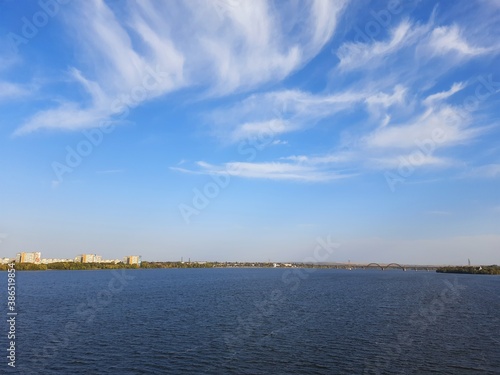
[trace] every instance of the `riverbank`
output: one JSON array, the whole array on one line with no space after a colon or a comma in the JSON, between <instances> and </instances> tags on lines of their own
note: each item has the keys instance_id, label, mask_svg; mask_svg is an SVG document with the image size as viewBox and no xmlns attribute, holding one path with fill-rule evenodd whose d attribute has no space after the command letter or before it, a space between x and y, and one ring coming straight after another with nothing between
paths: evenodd
<instances>
[{"instance_id":1,"label":"riverbank","mask_svg":"<svg viewBox=\"0 0 500 375\"><path fill-rule=\"evenodd\" d=\"M33 271L56 270L92 270L115 269L177 269L181 268L185 269L190 268L280 268L284 269L301 268L341 269L346 269L350 270L358 268L365 268L365 266L356 267L348 264L330 264L308 263L283 263L261 262L182 262L178 261L156 262L144 261L139 265L129 265L122 263L90 263L68 262L58 262L46 264L18 263L14 266L17 271ZM6 271L9 264L0 264L0 271ZM372 268L379 269L380 266L377 266Z\"/></svg>"},{"instance_id":2,"label":"riverbank","mask_svg":"<svg viewBox=\"0 0 500 375\"><path fill-rule=\"evenodd\" d=\"M136 269L141 268L137 265L128 265L121 263L113 264L105 263L89 263L58 262L54 263L46 264L22 263L15 263L15 271L33 271L56 270L89 270L112 269ZM6 271L8 268L8 264L0 264L0 271Z\"/></svg>"},{"instance_id":3,"label":"riverbank","mask_svg":"<svg viewBox=\"0 0 500 375\"><path fill-rule=\"evenodd\" d=\"M151 262L145 261L140 265L129 265L122 263L90 263L68 262L58 262L46 264L20 263L15 264L16 271L33 271L56 270L94 270L117 269L162 269L185 268L266 268L274 268L274 263L254 263L210 262ZM7 271L9 264L0 264L0 271ZM301 264L302 268L312 267L314 265L307 265ZM315 267L324 267L326 266L318 265Z\"/></svg>"},{"instance_id":4,"label":"riverbank","mask_svg":"<svg viewBox=\"0 0 500 375\"><path fill-rule=\"evenodd\" d=\"M475 274L496 275L500 275L500 266L494 265L488 266L458 266L442 267L437 269L436 272L441 273L446 273L467 274Z\"/></svg>"}]
</instances>

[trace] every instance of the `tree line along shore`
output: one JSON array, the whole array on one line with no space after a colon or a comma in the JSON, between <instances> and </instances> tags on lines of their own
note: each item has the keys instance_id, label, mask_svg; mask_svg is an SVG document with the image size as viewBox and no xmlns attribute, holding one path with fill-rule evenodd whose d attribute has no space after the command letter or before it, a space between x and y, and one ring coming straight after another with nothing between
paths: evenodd
<instances>
[{"instance_id":1,"label":"tree line along shore","mask_svg":"<svg viewBox=\"0 0 500 375\"><path fill-rule=\"evenodd\" d=\"M225 262L154 262L143 261L140 265L135 264L131 265L123 263L91 263L69 262L57 262L46 264L24 263L15 263L15 269L19 271L31 271L54 270L90 270L113 269L151 269L174 268L216 268L245 267L268 268L274 267L274 263L263 263L255 262L253 263ZM0 270L4 271L8 269L8 264L0 264Z\"/></svg>"},{"instance_id":2,"label":"tree line along shore","mask_svg":"<svg viewBox=\"0 0 500 375\"><path fill-rule=\"evenodd\" d=\"M157 262L144 261L139 265L135 264L129 265L121 262L117 263L91 263L69 262L57 262L46 264L22 263L15 263L15 269L19 271L32 271L55 270L90 270L113 269L159 269L182 268L273 268L277 267L296 268L347 268L347 266L342 266L325 264L303 263L284 263L262 262L189 262L175 261ZM0 264L0 271L8 269L8 264Z\"/></svg>"},{"instance_id":3,"label":"tree line along shore","mask_svg":"<svg viewBox=\"0 0 500 375\"><path fill-rule=\"evenodd\" d=\"M131 265L123 263L90 263L68 262L58 262L46 264L20 263L15 263L15 269L19 271L67 270L92 270L115 269L158 269L181 268L272 268L276 267L276 263L264 262L254 262L252 263L244 262L155 262L143 261L140 265L134 264ZM435 272L442 273L471 274L494 275L500 275L500 266L496 265L491 265L487 266L449 266L437 268ZM286 266L304 268L346 268L335 265L304 263L293 263ZM7 264L0 264L0 271L8 271L9 265Z\"/></svg>"},{"instance_id":4,"label":"tree line along shore","mask_svg":"<svg viewBox=\"0 0 500 375\"><path fill-rule=\"evenodd\" d=\"M467 274L471 274L494 275L500 275L500 266L496 265L490 265L488 266L456 266L442 267L437 269L436 272L441 273L446 273Z\"/></svg>"}]
</instances>

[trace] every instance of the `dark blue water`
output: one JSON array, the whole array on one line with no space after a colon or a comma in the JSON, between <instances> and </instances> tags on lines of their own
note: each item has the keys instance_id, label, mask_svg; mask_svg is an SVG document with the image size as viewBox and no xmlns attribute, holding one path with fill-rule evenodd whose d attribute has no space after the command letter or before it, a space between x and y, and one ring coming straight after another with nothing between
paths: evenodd
<instances>
[{"instance_id":1,"label":"dark blue water","mask_svg":"<svg viewBox=\"0 0 500 375\"><path fill-rule=\"evenodd\" d=\"M437 274L433 272L311 270L255 269L175 269L167 270L18 272L17 301L18 305L16 349L16 369L8 368L5 356L0 365L0 373L39 374L500 374L500 277L493 276ZM0 339L3 352L7 347L7 327L4 322ZM2 271L0 284L5 296L7 274ZM6 316L6 300L2 298L2 316Z\"/></svg>"}]
</instances>

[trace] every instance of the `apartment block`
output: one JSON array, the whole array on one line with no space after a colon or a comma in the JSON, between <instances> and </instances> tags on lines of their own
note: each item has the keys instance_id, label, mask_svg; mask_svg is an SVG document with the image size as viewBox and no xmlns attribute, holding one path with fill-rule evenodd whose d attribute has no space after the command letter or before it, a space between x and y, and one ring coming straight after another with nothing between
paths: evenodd
<instances>
[{"instance_id":1,"label":"apartment block","mask_svg":"<svg viewBox=\"0 0 500 375\"><path fill-rule=\"evenodd\" d=\"M126 256L123 263L131 265L135 264L140 265L142 261L142 257L137 255L133 255L129 256Z\"/></svg>"},{"instance_id":2,"label":"apartment block","mask_svg":"<svg viewBox=\"0 0 500 375\"><path fill-rule=\"evenodd\" d=\"M102 256L94 254L81 254L83 255L79 255L75 258L75 262L76 261L84 263L98 263L102 262Z\"/></svg>"},{"instance_id":3,"label":"apartment block","mask_svg":"<svg viewBox=\"0 0 500 375\"><path fill-rule=\"evenodd\" d=\"M40 264L41 262L41 252L21 252L16 255L16 262L19 263L31 263Z\"/></svg>"}]
</instances>

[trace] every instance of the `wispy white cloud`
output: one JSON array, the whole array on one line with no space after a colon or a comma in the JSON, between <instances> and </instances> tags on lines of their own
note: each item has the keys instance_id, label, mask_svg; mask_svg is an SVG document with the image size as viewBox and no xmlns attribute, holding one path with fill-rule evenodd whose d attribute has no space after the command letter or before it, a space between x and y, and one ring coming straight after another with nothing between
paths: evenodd
<instances>
[{"instance_id":1,"label":"wispy white cloud","mask_svg":"<svg viewBox=\"0 0 500 375\"><path fill-rule=\"evenodd\" d=\"M500 164L488 164L486 165L473 167L463 174L463 177L470 178L499 178L500 176Z\"/></svg>"},{"instance_id":2,"label":"wispy white cloud","mask_svg":"<svg viewBox=\"0 0 500 375\"><path fill-rule=\"evenodd\" d=\"M372 69L378 66L389 55L393 54L399 50L416 42L418 37L426 31L428 27L420 27L416 25L412 25L407 19L391 30L389 39L386 41L376 41L369 43L360 43L348 42L343 44L337 51L337 56L340 60L338 68L343 71L358 69L362 68L367 69Z\"/></svg>"},{"instance_id":3,"label":"wispy white cloud","mask_svg":"<svg viewBox=\"0 0 500 375\"><path fill-rule=\"evenodd\" d=\"M458 25L453 25L451 26L443 26L433 29L430 36L429 45L435 54L442 55L450 52L454 52L466 56L478 56L492 51L491 48L487 48L479 46L473 46L463 37L462 32Z\"/></svg>"},{"instance_id":4,"label":"wispy white cloud","mask_svg":"<svg viewBox=\"0 0 500 375\"><path fill-rule=\"evenodd\" d=\"M294 181L311 182L323 182L352 177L356 174L347 172L343 169L335 165L335 158L331 157L329 161L327 156L323 156L312 160L306 157L307 163L303 159L294 157L284 158L280 161L276 162L262 162L258 163L250 162L229 162L218 165L214 165L203 161L196 162L196 168L191 169L175 167L169 169L180 172L193 174L224 175L236 176L244 178Z\"/></svg>"},{"instance_id":5,"label":"wispy white cloud","mask_svg":"<svg viewBox=\"0 0 500 375\"><path fill-rule=\"evenodd\" d=\"M234 143L246 139L271 135L274 136L302 130L315 125L318 121L335 115L360 105L367 112L377 118L385 111L380 109L403 104L406 91L404 87L398 85L394 88L392 93L385 92L364 90L357 91L349 90L328 95L317 95L303 91L295 90L286 90L252 95L228 109L214 111L209 119L213 125L213 132L221 139Z\"/></svg>"},{"instance_id":6,"label":"wispy white cloud","mask_svg":"<svg viewBox=\"0 0 500 375\"><path fill-rule=\"evenodd\" d=\"M306 155L280 156L266 163L223 163L217 166L200 164L190 172L206 173L230 166L241 166L243 176L259 178L322 180L337 168L370 169L397 167L406 156L439 132L439 140L434 140L433 151L413 163L420 167L439 168L456 166L458 161L442 152L452 147L469 144L489 130L476 124L473 112L453 103L454 95L467 88L470 81L458 79L443 91L440 78L451 69L469 59L498 52L476 34L472 35L467 24L437 25L435 11L425 24L406 17L378 39L365 43L343 43L337 51L338 61L323 92L310 92L296 88L254 93L236 103L214 110L203 118L214 135L227 144L262 138L269 140L269 145L284 145L288 133L304 131L320 123L325 126L342 128L338 150L347 148L349 153L336 152L325 156ZM78 129L95 126L106 119L122 121L128 110L147 101L186 87L196 87L198 99L260 88L266 83L280 81L307 64L331 39L348 1L288 2L274 6L265 0L216 2L197 0L187 3L164 4L146 0L121 6L100 0L78 3L67 21L68 27L78 29L75 53L97 63L70 67L67 72L73 83L84 89L88 97L78 102L64 101L58 106L33 114L16 133L22 134L41 129ZM362 119L353 126L348 126L347 112ZM335 84L347 78L343 85ZM288 148L274 148L278 152Z\"/></svg>"},{"instance_id":7,"label":"wispy white cloud","mask_svg":"<svg viewBox=\"0 0 500 375\"><path fill-rule=\"evenodd\" d=\"M373 169L394 169L399 167L402 165L409 165L420 168L422 167L443 168L452 166L456 164L454 160L447 158L424 154L417 148L414 150L419 153L417 157L412 157L410 162L410 159L411 153L401 154L387 152L385 156L380 157L373 153L370 157L366 158L365 165L366 166Z\"/></svg>"},{"instance_id":8,"label":"wispy white cloud","mask_svg":"<svg viewBox=\"0 0 500 375\"><path fill-rule=\"evenodd\" d=\"M450 97L456 93L462 90L466 87L465 83L461 82L457 82L459 83L454 83L450 89L446 91L441 92L430 95L423 100L423 103L427 105L431 105L437 102L442 101Z\"/></svg>"},{"instance_id":9,"label":"wispy white cloud","mask_svg":"<svg viewBox=\"0 0 500 375\"><path fill-rule=\"evenodd\" d=\"M293 155L280 158L277 162L290 161L302 166L319 164L321 161L342 163L344 168L374 170L397 168L403 164L407 164L411 155L411 167L426 168L447 168L459 166L460 162L451 157L445 157L441 154L453 146L469 144L488 131L487 127L479 127L473 122L473 111L467 111L460 106L448 104L447 100L454 94L465 88L466 84L459 81L446 91L423 96L422 90L416 87L412 93L403 85L396 85L392 92L374 91L370 87L360 91L348 90L328 95L317 95L300 91L284 91L253 95L227 110L215 112L213 117L216 134L223 139L236 142L255 137L284 135L288 133L306 129L315 125L320 120L339 114L347 109L364 112L367 117L364 131L353 135L351 140L345 145L350 151L321 157L306 155ZM408 96L414 102L409 105Z\"/></svg>"},{"instance_id":10,"label":"wispy white cloud","mask_svg":"<svg viewBox=\"0 0 500 375\"><path fill-rule=\"evenodd\" d=\"M496 0L483 0L482 3L485 4L490 7L494 9L500 9L500 3Z\"/></svg>"},{"instance_id":11,"label":"wispy white cloud","mask_svg":"<svg viewBox=\"0 0 500 375\"><path fill-rule=\"evenodd\" d=\"M371 95L366 97L365 101L369 106L378 105L382 106L383 108L387 108L395 104L399 104L403 103L405 98L406 90L402 85L396 85L392 94L389 94L385 92L376 92Z\"/></svg>"},{"instance_id":12,"label":"wispy white cloud","mask_svg":"<svg viewBox=\"0 0 500 375\"><path fill-rule=\"evenodd\" d=\"M379 126L375 128L365 128L364 132L352 132L348 146L359 156L353 159L368 169L393 168L408 164L408 158L412 155L411 167L428 168L446 168L458 166L461 162L449 154L445 158L443 154L452 147L460 145L469 145L491 130L491 126L478 125L485 122L476 122L476 109L453 103L452 96L466 88L469 80L456 82L447 90L426 94L447 74L456 66L463 64L465 60L498 52L487 38L483 47L479 41L484 33L479 32L473 35L465 31L471 28L466 25L436 26L436 11L425 24L419 24L409 20L404 20L390 31L386 40L357 43L348 42L341 45L337 53L340 61L334 71L335 75L341 75L356 68L359 77L353 85L366 88L377 87L381 90L391 86L401 87L398 105L373 107L370 112L375 119L379 119ZM445 48L439 46L446 41L451 43ZM462 36L469 35L468 41ZM392 98L398 97L395 92ZM435 51L440 48L439 54ZM454 53L453 57L448 53Z\"/></svg>"},{"instance_id":13,"label":"wispy white cloud","mask_svg":"<svg viewBox=\"0 0 500 375\"><path fill-rule=\"evenodd\" d=\"M274 136L287 132L291 131L296 127L290 122L279 119L273 119L265 121L248 122L244 123L233 131L230 135L231 140L235 142L244 139L250 139L256 137L262 136L267 134L271 134Z\"/></svg>"},{"instance_id":14,"label":"wispy white cloud","mask_svg":"<svg viewBox=\"0 0 500 375\"><path fill-rule=\"evenodd\" d=\"M63 102L60 106L35 113L23 123L17 134L22 134L45 128L77 129L98 126L100 120L136 106L147 100L190 86L204 87L207 95L221 95L249 89L266 82L281 80L315 56L330 39L335 30L338 18L347 2L339 1L314 0L306 4L282 3L279 11L264 0L249 2L241 1L232 3L221 11L221 3L198 0L189 2L161 3L146 0L117 6L100 0L90 0L74 5L74 13L68 12L67 27L79 31L67 34L77 36L73 43L76 55L85 57L92 64L69 68L69 73L73 80L87 91L88 101ZM150 66L161 71L155 75L150 72Z\"/></svg>"},{"instance_id":15,"label":"wispy white cloud","mask_svg":"<svg viewBox=\"0 0 500 375\"><path fill-rule=\"evenodd\" d=\"M279 158L279 160L263 162L229 162L216 165L201 161L197 162L193 168L170 167L170 169L179 172L193 174L215 175L222 174L244 178L309 182L325 182L355 177L360 173L348 165L356 155L348 152L341 152L321 155L293 155Z\"/></svg>"},{"instance_id":16,"label":"wispy white cloud","mask_svg":"<svg viewBox=\"0 0 500 375\"><path fill-rule=\"evenodd\" d=\"M33 89L28 88L26 85L12 83L3 81L5 82L0 81L0 101L6 100L10 100L28 96L30 95Z\"/></svg>"},{"instance_id":17,"label":"wispy white cloud","mask_svg":"<svg viewBox=\"0 0 500 375\"><path fill-rule=\"evenodd\" d=\"M315 165L328 164L341 163L346 162L352 160L352 153L346 152L341 152L343 153L330 154L318 156L296 155L281 158L281 160L286 160L295 162L299 164L306 165Z\"/></svg>"},{"instance_id":18,"label":"wispy white cloud","mask_svg":"<svg viewBox=\"0 0 500 375\"><path fill-rule=\"evenodd\" d=\"M390 30L387 40L376 40L363 43L359 42L346 42L339 47L336 54L340 61L337 67L339 72L346 72L354 70L361 70L365 72L377 72L378 68L397 65L409 59L418 58L418 64L424 66L432 59L438 57L447 58L450 53L454 53L455 60L447 60L445 66L450 67L462 63L464 59L474 58L487 54L493 54L498 53L498 42L495 46L487 42L484 47L480 43L481 39L476 37L473 41L468 40L463 36L468 33L465 28L456 24L440 26L435 26L435 12L426 24L419 24L406 19ZM435 67L436 62L432 61Z\"/></svg>"},{"instance_id":19,"label":"wispy white cloud","mask_svg":"<svg viewBox=\"0 0 500 375\"><path fill-rule=\"evenodd\" d=\"M4 70L6 70L17 64L21 61L20 57L17 55L12 55L6 56L8 55L4 55L0 56L0 72Z\"/></svg>"},{"instance_id":20,"label":"wispy white cloud","mask_svg":"<svg viewBox=\"0 0 500 375\"><path fill-rule=\"evenodd\" d=\"M420 143L430 140L439 148L448 147L469 141L481 134L484 133L485 129L470 126L471 122L469 114L466 113L458 108L450 106L441 106L443 107L432 108L410 120L406 123L384 127L373 132L364 138L364 142L367 147L382 148L391 148L408 149L417 147L419 142Z\"/></svg>"},{"instance_id":21,"label":"wispy white cloud","mask_svg":"<svg viewBox=\"0 0 500 375\"><path fill-rule=\"evenodd\" d=\"M239 2L237 6L228 9L225 20L220 27L222 32L200 34L201 41L200 46L209 68L215 79L214 93L221 94L234 91L244 87L251 87L259 83L274 79L280 79L286 76L298 66L301 62L303 50L296 43L284 44L284 39L279 26L276 22L276 16L269 7L269 3L259 0L251 3L245 2Z\"/></svg>"},{"instance_id":22,"label":"wispy white cloud","mask_svg":"<svg viewBox=\"0 0 500 375\"><path fill-rule=\"evenodd\" d=\"M311 45L307 47L308 54L316 54L330 39L337 25L338 20L338 16L344 9L349 2L346 0L341 0L333 2L328 0L315 0L313 3L307 19L308 28L309 32L312 36Z\"/></svg>"},{"instance_id":23,"label":"wispy white cloud","mask_svg":"<svg viewBox=\"0 0 500 375\"><path fill-rule=\"evenodd\" d=\"M15 131L14 135L21 135L44 128L45 129L64 129L75 130L95 126L99 126L101 120L103 120L108 114L108 112L98 108L83 108L77 104L68 102L62 104L57 108L41 111L35 114L24 123L23 126Z\"/></svg>"}]
</instances>

